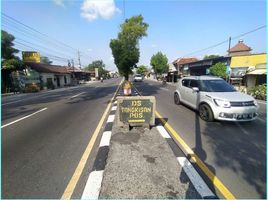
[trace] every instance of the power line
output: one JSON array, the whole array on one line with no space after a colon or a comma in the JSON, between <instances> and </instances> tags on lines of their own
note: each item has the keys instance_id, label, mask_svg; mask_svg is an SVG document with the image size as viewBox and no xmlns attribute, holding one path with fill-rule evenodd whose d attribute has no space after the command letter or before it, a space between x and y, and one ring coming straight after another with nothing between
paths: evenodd
<instances>
[{"instance_id":1,"label":"power line","mask_svg":"<svg viewBox=\"0 0 268 200\"><path fill-rule=\"evenodd\" d=\"M38 40L42 42L45 42L53 44L55 46L57 46L61 48L61 49L64 47L57 45L59 44L50 41L46 39L41 38L41 37L34 34L30 32L27 31L29 30L22 29L18 28L20 27L12 26L14 24L6 24L6 23L4 20L2 26L5 27L9 30L15 31L16 32L20 34L22 34L28 37L29 39L29 36ZM72 53L68 52L73 55L74 53L73 51ZM63 50L66 51L66 49ZM70 49L67 50L70 51ZM17 39L17 36L16 37Z\"/></svg>"},{"instance_id":2,"label":"power line","mask_svg":"<svg viewBox=\"0 0 268 200\"><path fill-rule=\"evenodd\" d=\"M7 21L5 22L8 26L12 26L14 24L13 28L14 28L20 32L21 33L22 31L24 35L28 36L30 30L31 31L32 31L39 34L45 38L40 39L41 37L36 35L31 32L30 32L30 36L31 35L39 40L43 41L44 39L48 42L53 44L59 46L59 44L61 45L60 47L68 48L68 50L72 49L72 51L76 51L78 50L74 48L69 45L66 44L57 40L56 39L49 36L27 25L7 15L3 13L1 13L4 18L3 19ZM18 27L19 24L22 27ZM50 40L50 41L48 40L49 38ZM72 54L74 54L73 52ZM26 33L28 34L25 34ZM52 40L54 41L51 41Z\"/></svg>"},{"instance_id":3,"label":"power line","mask_svg":"<svg viewBox=\"0 0 268 200\"><path fill-rule=\"evenodd\" d=\"M25 27L26 27L31 30L44 36L51 39L56 41L58 43L62 45L70 48L76 51L78 50L74 48L69 45L66 44L60 41L56 40L56 39L49 36L29 26L11 17L7 15L2 12L1 14L7 18L10 19L15 22L24 26Z\"/></svg>"},{"instance_id":4,"label":"power line","mask_svg":"<svg viewBox=\"0 0 268 200\"><path fill-rule=\"evenodd\" d=\"M28 45L17 41L15 43L16 47L17 46L29 48L31 50L35 50L40 52L42 56L46 56L47 57L51 60L55 60L63 62L68 62L70 59L65 58L53 55L50 54L34 47ZM24 51L26 50L19 49L17 50ZM78 64L76 63L75 63L76 65Z\"/></svg>"},{"instance_id":5,"label":"power line","mask_svg":"<svg viewBox=\"0 0 268 200\"><path fill-rule=\"evenodd\" d=\"M229 40L228 38L227 40L225 40L221 42L216 44L203 49L192 52L188 54L186 54L183 56L182 57L188 56L194 54L207 50L214 48L230 41ZM230 38L235 39L236 39L246 35L254 32L264 28L267 26L265 25L262 26L257 28L242 34L232 37Z\"/></svg>"}]
</instances>

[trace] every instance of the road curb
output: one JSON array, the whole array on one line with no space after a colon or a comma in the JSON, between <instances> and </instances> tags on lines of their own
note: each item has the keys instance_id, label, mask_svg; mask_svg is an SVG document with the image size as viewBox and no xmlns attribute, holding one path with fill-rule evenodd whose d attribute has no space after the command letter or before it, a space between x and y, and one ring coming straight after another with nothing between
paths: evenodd
<instances>
[{"instance_id":1,"label":"road curb","mask_svg":"<svg viewBox=\"0 0 268 200\"><path fill-rule=\"evenodd\" d=\"M114 111L116 110L117 106L117 102L115 99L107 119L103 134L100 142L99 147L96 158L94 162L92 170L89 175L87 182L82 195L81 199L98 199L101 188L101 185L103 177L103 173L105 169L107 159L109 151L109 148L112 130L113 124L115 118Z\"/></svg>"}]
</instances>

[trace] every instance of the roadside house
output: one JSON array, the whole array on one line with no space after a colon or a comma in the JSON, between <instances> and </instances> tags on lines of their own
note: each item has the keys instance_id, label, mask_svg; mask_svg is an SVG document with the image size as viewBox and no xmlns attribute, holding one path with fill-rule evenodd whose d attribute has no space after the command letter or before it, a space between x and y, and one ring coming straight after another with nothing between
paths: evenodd
<instances>
[{"instance_id":1,"label":"roadside house","mask_svg":"<svg viewBox=\"0 0 268 200\"><path fill-rule=\"evenodd\" d=\"M71 83L71 74L67 69L67 67L55 65L42 64L38 63L26 63L26 71L28 67L29 68L39 73L41 89L43 86L44 90L46 88L51 89L58 88L70 85Z\"/></svg>"},{"instance_id":2,"label":"roadside house","mask_svg":"<svg viewBox=\"0 0 268 200\"><path fill-rule=\"evenodd\" d=\"M184 76L190 75L189 70L189 68L187 64L193 62L198 61L198 59L193 57L188 57L190 58L179 58L172 62L172 63L175 67L178 75L179 77Z\"/></svg>"}]
</instances>

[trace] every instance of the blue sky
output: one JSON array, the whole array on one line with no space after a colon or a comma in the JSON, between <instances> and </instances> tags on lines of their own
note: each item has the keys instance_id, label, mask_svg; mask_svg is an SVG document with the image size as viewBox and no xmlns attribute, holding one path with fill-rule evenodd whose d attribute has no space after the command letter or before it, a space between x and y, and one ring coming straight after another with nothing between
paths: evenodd
<instances>
[{"instance_id":1,"label":"blue sky","mask_svg":"<svg viewBox=\"0 0 268 200\"><path fill-rule=\"evenodd\" d=\"M151 56L159 51L167 55L169 63L182 56L192 56L200 58L208 54L214 54L225 55L228 47L228 42L217 47L204 51L192 54L188 54L213 45L228 39L231 36L236 36L252 30L261 26L266 25L266 4L265 0L213 1L201 0L197 1L175 0L170 1L158 0L124 0L117 1L109 0L100 0L68 1L64 0L36 1L16 1L2 1L2 13L6 14L8 17L2 17L2 29L12 33L16 38L17 49L26 50L33 50L37 48L42 49L41 55L53 55L61 58L56 60L52 59L54 64L67 64L65 60L73 58L77 64L77 50L81 51L81 59L82 67L98 59L102 59L106 65L107 69L112 70L116 69L109 46L110 39L115 38L120 29L120 24L124 22L124 17L128 18L134 15L143 14L145 22L149 24L148 35L140 41L140 64L150 65L150 60ZM266 52L266 30L265 28L242 37L245 43L252 48L254 53ZM37 30L53 39L44 39L38 34L12 21L9 16ZM55 44L55 40L62 42L70 47ZM233 39L232 46L236 44L239 39Z\"/></svg>"}]
</instances>

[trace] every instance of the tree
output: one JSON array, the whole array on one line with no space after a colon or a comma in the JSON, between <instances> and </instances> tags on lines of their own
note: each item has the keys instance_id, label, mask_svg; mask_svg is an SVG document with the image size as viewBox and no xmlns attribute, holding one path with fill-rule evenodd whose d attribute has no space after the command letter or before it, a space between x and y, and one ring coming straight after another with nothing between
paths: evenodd
<instances>
[{"instance_id":1,"label":"tree","mask_svg":"<svg viewBox=\"0 0 268 200\"><path fill-rule=\"evenodd\" d=\"M14 42L15 38L12 34L7 33L6 31L2 30L1 33L1 48L2 56L2 60L6 60L15 58L19 58L14 55L20 51L18 50L13 47L14 45L13 40Z\"/></svg>"},{"instance_id":2,"label":"tree","mask_svg":"<svg viewBox=\"0 0 268 200\"><path fill-rule=\"evenodd\" d=\"M145 75L146 72L148 72L148 68L144 65L142 65L137 68L137 73L140 74Z\"/></svg>"},{"instance_id":3,"label":"tree","mask_svg":"<svg viewBox=\"0 0 268 200\"><path fill-rule=\"evenodd\" d=\"M218 55L205 55L203 59L205 60L206 59L211 59L221 57Z\"/></svg>"},{"instance_id":4,"label":"tree","mask_svg":"<svg viewBox=\"0 0 268 200\"><path fill-rule=\"evenodd\" d=\"M212 75L220 77L225 79L227 76L227 67L224 63L220 62L218 63L217 63L211 67L209 68L210 72L211 75L212 73Z\"/></svg>"},{"instance_id":5,"label":"tree","mask_svg":"<svg viewBox=\"0 0 268 200\"><path fill-rule=\"evenodd\" d=\"M105 70L105 65L102 60L98 60L94 61L85 68L87 70L92 71L96 69L94 68L98 68L99 77L100 76L106 76L108 72L109 71Z\"/></svg>"},{"instance_id":6,"label":"tree","mask_svg":"<svg viewBox=\"0 0 268 200\"><path fill-rule=\"evenodd\" d=\"M110 41L110 46L114 58L114 62L117 67L120 74L124 76L127 81L128 79L129 74L132 74L132 69L137 66L136 65L139 61L140 52L138 47L139 41L143 36L147 36L146 29L147 31L148 26L149 25L143 22L143 16L141 15L137 15L139 16L134 16L129 19L126 19L124 23L120 25L121 30L118 34L117 38Z\"/></svg>"},{"instance_id":7,"label":"tree","mask_svg":"<svg viewBox=\"0 0 268 200\"><path fill-rule=\"evenodd\" d=\"M44 64L48 64L49 65L53 63L54 62L48 59L50 58L46 57L41 57L41 61L40 62Z\"/></svg>"},{"instance_id":8,"label":"tree","mask_svg":"<svg viewBox=\"0 0 268 200\"><path fill-rule=\"evenodd\" d=\"M157 52L156 54L151 57L151 59L150 63L154 70L156 74L160 74L168 72L168 60L166 56L167 55L162 54L161 52Z\"/></svg>"}]
</instances>

